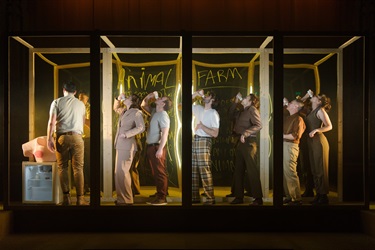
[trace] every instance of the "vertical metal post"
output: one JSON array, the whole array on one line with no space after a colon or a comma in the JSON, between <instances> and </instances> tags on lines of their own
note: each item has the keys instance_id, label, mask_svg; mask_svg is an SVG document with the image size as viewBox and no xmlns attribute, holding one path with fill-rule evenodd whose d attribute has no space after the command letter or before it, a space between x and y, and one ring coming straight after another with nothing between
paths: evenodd
<instances>
[{"instance_id":1,"label":"vertical metal post","mask_svg":"<svg viewBox=\"0 0 375 250\"><path fill-rule=\"evenodd\" d=\"M277 207L281 207L283 204L283 170L282 166L283 160L283 106L282 107L283 94L283 37L280 33L276 31L274 37L274 90L273 94L274 126L274 136L273 151L274 173L274 178L273 180L274 184L273 188L274 206Z\"/></svg>"},{"instance_id":2,"label":"vertical metal post","mask_svg":"<svg viewBox=\"0 0 375 250\"><path fill-rule=\"evenodd\" d=\"M107 49L103 52L103 72L102 76L103 98L102 112L103 120L103 160L103 194L102 201L113 201L113 197L112 193L113 189L113 178L112 174L113 160L112 152L113 148L112 137L112 115L113 111L112 109L113 101L112 78L113 80L112 63L112 52Z\"/></svg>"},{"instance_id":3,"label":"vertical metal post","mask_svg":"<svg viewBox=\"0 0 375 250\"><path fill-rule=\"evenodd\" d=\"M338 201L341 202L343 201L343 52L341 48L337 54L337 105L338 109L337 116L337 134L337 162L338 170L337 183L337 187Z\"/></svg>"},{"instance_id":4,"label":"vertical metal post","mask_svg":"<svg viewBox=\"0 0 375 250\"><path fill-rule=\"evenodd\" d=\"M191 168L190 168L192 160L192 155L191 151L192 147L192 133L190 124L192 120L192 100L191 96L192 82L192 35L188 32L184 32L182 38L182 107L183 111L182 120L182 153L182 206L191 206L191 202L192 196L191 192L192 174Z\"/></svg>"},{"instance_id":5,"label":"vertical metal post","mask_svg":"<svg viewBox=\"0 0 375 250\"><path fill-rule=\"evenodd\" d=\"M260 132L260 143L259 147L260 163L260 177L262 185L262 189L264 198L269 198L269 173L270 163L269 159L270 151L270 128L269 124L270 110L270 103L269 99L270 95L269 68L269 53L265 52L265 49L261 49L260 54L260 96L259 94L260 102L260 112L262 124L262 128Z\"/></svg>"},{"instance_id":6,"label":"vertical metal post","mask_svg":"<svg viewBox=\"0 0 375 250\"><path fill-rule=\"evenodd\" d=\"M90 38L90 95L91 101L90 105L91 111L90 136L90 169L91 177L90 181L91 185L90 190L91 188L90 206L100 206L100 172L99 170L102 164L102 158L100 153L97 152L102 152L101 147L102 142L101 127L101 98L102 88L100 80L100 37L97 32L93 32Z\"/></svg>"}]
</instances>

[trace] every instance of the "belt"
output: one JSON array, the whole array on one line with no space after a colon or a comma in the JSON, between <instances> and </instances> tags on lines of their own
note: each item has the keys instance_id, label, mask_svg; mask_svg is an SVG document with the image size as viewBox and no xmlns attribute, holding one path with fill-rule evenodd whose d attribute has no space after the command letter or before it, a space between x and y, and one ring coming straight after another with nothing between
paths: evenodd
<instances>
[{"instance_id":1,"label":"belt","mask_svg":"<svg viewBox=\"0 0 375 250\"><path fill-rule=\"evenodd\" d=\"M257 138L256 135L251 135L247 137L244 139L251 138ZM243 135L241 134L234 134L234 137L240 137Z\"/></svg>"},{"instance_id":2,"label":"belt","mask_svg":"<svg viewBox=\"0 0 375 250\"><path fill-rule=\"evenodd\" d=\"M203 138L210 139L213 138L208 136L206 137L204 136L194 135L194 138Z\"/></svg>"},{"instance_id":3,"label":"belt","mask_svg":"<svg viewBox=\"0 0 375 250\"><path fill-rule=\"evenodd\" d=\"M59 135L81 135L81 134L76 132L70 131L69 132L61 133L56 133Z\"/></svg>"},{"instance_id":4,"label":"belt","mask_svg":"<svg viewBox=\"0 0 375 250\"><path fill-rule=\"evenodd\" d=\"M150 143L152 144L147 144L148 147L155 146L159 146L161 144L157 143Z\"/></svg>"}]
</instances>

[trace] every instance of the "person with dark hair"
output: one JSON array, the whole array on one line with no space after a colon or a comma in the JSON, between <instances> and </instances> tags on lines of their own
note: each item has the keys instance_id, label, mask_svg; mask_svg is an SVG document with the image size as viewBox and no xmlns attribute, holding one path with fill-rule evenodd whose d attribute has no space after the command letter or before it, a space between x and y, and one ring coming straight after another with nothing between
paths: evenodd
<instances>
[{"instance_id":1,"label":"person with dark hair","mask_svg":"<svg viewBox=\"0 0 375 250\"><path fill-rule=\"evenodd\" d=\"M236 122L236 118L235 114L238 114L243 108L241 102L243 98L242 99L242 95L239 91L235 97L231 99L232 103L229 107L228 112L229 119L231 120L231 128L232 134L231 134L234 138L234 147L236 147L239 142L239 138L235 132L234 131L234 127ZM245 191L244 196L248 196L250 197L252 196L250 186L248 182L247 174L245 172L244 177L244 187ZM232 181L230 194L226 195L226 198L230 198L235 197L234 191L235 187L235 179L233 175L232 177Z\"/></svg>"},{"instance_id":2,"label":"person with dark hair","mask_svg":"<svg viewBox=\"0 0 375 250\"><path fill-rule=\"evenodd\" d=\"M172 106L172 102L170 98L166 96L157 98L154 92L151 92L142 100L141 107L151 119L149 125L146 138L147 150L146 152L149 163L151 167L152 174L154 178L156 189L156 194L153 200L146 203L152 205L159 206L168 204L166 198L168 190L168 176L166 162L166 154L167 152L166 147L170 125L170 119L167 112ZM151 107L151 99L155 105L155 109Z\"/></svg>"},{"instance_id":3,"label":"person with dark hair","mask_svg":"<svg viewBox=\"0 0 375 250\"><path fill-rule=\"evenodd\" d=\"M235 199L229 204L242 204L244 196L244 176L246 172L251 192L254 199L249 205L254 206L263 205L263 196L260 178L260 173L257 162L257 134L262 128L262 124L260 119L259 106L259 98L254 94L250 94L241 100L242 109L236 109L237 103L232 103L233 107L231 110L231 116L235 117L234 134L240 138L236 148L236 153L234 175L234 191Z\"/></svg>"},{"instance_id":4,"label":"person with dark hair","mask_svg":"<svg viewBox=\"0 0 375 250\"><path fill-rule=\"evenodd\" d=\"M131 205L134 203L133 198L131 168L137 149L138 151L136 136L145 130L145 126L142 112L140 109L140 100L139 96L134 94L127 96L123 93L114 99L113 109L119 116L116 135L115 137L114 146L116 150L115 167L114 175L117 198L115 202L116 206L122 206Z\"/></svg>"},{"instance_id":5,"label":"person with dark hair","mask_svg":"<svg viewBox=\"0 0 375 250\"><path fill-rule=\"evenodd\" d=\"M51 104L49 114L49 119L47 129L47 145L48 149L55 152L58 166L58 170L61 188L63 193L63 198L62 205L71 205L70 189L69 184L69 161L71 161L72 165L74 180L76 188L77 200L77 205L88 205L84 198L84 175L83 171L84 165L84 143L82 137L84 124L86 117L86 112L85 105L75 97L76 91L76 85L72 82L64 83L63 90L63 94L64 96L54 100ZM53 136L54 132L56 136L54 140Z\"/></svg>"},{"instance_id":6,"label":"person with dark hair","mask_svg":"<svg viewBox=\"0 0 375 250\"><path fill-rule=\"evenodd\" d=\"M316 195L312 203L314 205L327 205L329 202L328 196L329 190L329 179L328 175L329 171L329 144L327 139L324 134L326 132L332 130L333 126L327 112L331 109L330 98L323 94L314 95L310 89L302 99L311 98L312 111L306 116L305 121L309 136L307 140L310 162L311 171L313 176Z\"/></svg>"},{"instance_id":7,"label":"person with dark hair","mask_svg":"<svg viewBox=\"0 0 375 250\"><path fill-rule=\"evenodd\" d=\"M199 95L202 99L203 105L193 103L192 108L192 113L195 119L194 138L192 144L192 203L200 203L199 184L199 180L201 180L203 189L206 199L203 205L211 205L215 204L213 180L211 170L211 160L212 138L216 138L219 134L220 118L216 109L218 105L219 101L214 91L207 91L205 96L202 89L193 93L192 96L193 102Z\"/></svg>"},{"instance_id":8,"label":"person with dark hair","mask_svg":"<svg viewBox=\"0 0 375 250\"><path fill-rule=\"evenodd\" d=\"M299 148L299 154L297 168L300 172L299 171L300 180L305 189L303 194L300 196L305 197L314 197L314 184L313 177L311 171L309 156L308 150L307 139L309 136L306 128L300 139ZM299 111L299 115L303 118L304 122L306 117L311 111L311 103L309 98L303 100L298 96L299 98L304 104L303 108Z\"/></svg>"},{"instance_id":9,"label":"person with dark hair","mask_svg":"<svg viewBox=\"0 0 375 250\"><path fill-rule=\"evenodd\" d=\"M80 90L79 92L78 99L81 101L85 104L86 112L83 137L85 150L84 151L84 177L85 181L84 186L84 193L89 195L90 191L90 117L91 113L90 109L89 94L88 92L84 90Z\"/></svg>"},{"instance_id":10,"label":"person with dark hair","mask_svg":"<svg viewBox=\"0 0 375 250\"><path fill-rule=\"evenodd\" d=\"M284 204L289 205L302 205L300 186L299 178L297 172L297 161L299 153L299 143L303 133L306 127L302 117L299 115L299 111L303 108L304 105L302 101L297 99L287 103L286 111L287 110L289 114L284 113L283 130L283 173L284 179L283 183L284 189L284 193L286 197L283 202Z\"/></svg>"}]
</instances>

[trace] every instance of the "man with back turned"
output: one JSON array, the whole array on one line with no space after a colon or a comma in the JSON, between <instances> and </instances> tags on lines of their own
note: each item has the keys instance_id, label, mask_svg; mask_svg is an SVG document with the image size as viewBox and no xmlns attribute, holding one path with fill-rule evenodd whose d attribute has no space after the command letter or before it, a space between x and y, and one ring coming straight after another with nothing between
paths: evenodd
<instances>
[{"instance_id":1,"label":"man with back turned","mask_svg":"<svg viewBox=\"0 0 375 250\"><path fill-rule=\"evenodd\" d=\"M85 104L75 97L76 91L76 85L72 82L66 82L63 87L63 97L56 99L51 103L49 115L49 119L47 129L47 146L49 150L55 152L58 168L60 183L63 193L63 200L62 205L71 205L69 182L69 174L68 170L69 166L69 161L71 161L76 189L77 199L77 206L88 205L84 198L84 175L83 171L84 161L84 142L82 136L86 113ZM57 135L53 138L54 133Z\"/></svg>"}]
</instances>

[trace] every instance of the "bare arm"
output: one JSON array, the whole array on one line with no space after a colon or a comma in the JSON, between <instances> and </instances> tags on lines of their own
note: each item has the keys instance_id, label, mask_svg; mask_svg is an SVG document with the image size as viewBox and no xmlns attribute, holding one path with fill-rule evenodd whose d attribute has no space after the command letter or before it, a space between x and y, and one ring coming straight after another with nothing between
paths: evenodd
<instances>
[{"instance_id":1,"label":"bare arm","mask_svg":"<svg viewBox=\"0 0 375 250\"><path fill-rule=\"evenodd\" d=\"M85 126L86 118L86 114L84 114L83 117L83 126Z\"/></svg>"},{"instance_id":2,"label":"bare arm","mask_svg":"<svg viewBox=\"0 0 375 250\"><path fill-rule=\"evenodd\" d=\"M169 127L165 127L167 128L161 128L161 137L159 147L156 153L156 158L158 158L158 159L162 156L163 148L165 147L167 140L169 131Z\"/></svg>"},{"instance_id":3,"label":"bare arm","mask_svg":"<svg viewBox=\"0 0 375 250\"><path fill-rule=\"evenodd\" d=\"M305 97L304 95L301 99L302 102L304 102L310 98L314 95L313 91L309 90L308 90L305 95Z\"/></svg>"},{"instance_id":4,"label":"bare arm","mask_svg":"<svg viewBox=\"0 0 375 250\"><path fill-rule=\"evenodd\" d=\"M315 129L309 133L309 136L312 137L316 134L315 133L319 132L323 133L332 130L333 127L330 119L327 113L324 109L325 108L321 108L317 113L317 117L323 122L323 126L320 128Z\"/></svg>"},{"instance_id":5,"label":"bare arm","mask_svg":"<svg viewBox=\"0 0 375 250\"><path fill-rule=\"evenodd\" d=\"M52 152L56 151L55 150L55 147L53 138L53 134L55 130L56 120L56 115L54 113L50 112L49 121L48 120L47 131L47 148Z\"/></svg>"},{"instance_id":6,"label":"bare arm","mask_svg":"<svg viewBox=\"0 0 375 250\"><path fill-rule=\"evenodd\" d=\"M144 110L147 115L150 116L151 112L151 108L148 103L149 103L149 99L153 96L155 95L153 93L149 93L142 101L141 106L142 110Z\"/></svg>"},{"instance_id":7,"label":"bare arm","mask_svg":"<svg viewBox=\"0 0 375 250\"><path fill-rule=\"evenodd\" d=\"M200 96L199 91L197 91L193 93L192 96L192 100L193 102L197 99L194 99L199 96Z\"/></svg>"},{"instance_id":8,"label":"bare arm","mask_svg":"<svg viewBox=\"0 0 375 250\"><path fill-rule=\"evenodd\" d=\"M90 127L90 119L85 118L84 124L89 127Z\"/></svg>"},{"instance_id":9,"label":"bare arm","mask_svg":"<svg viewBox=\"0 0 375 250\"><path fill-rule=\"evenodd\" d=\"M195 130L201 129L206 133L215 138L218 136L219 132L219 128L210 128L204 125L200 122L196 127Z\"/></svg>"}]
</instances>

